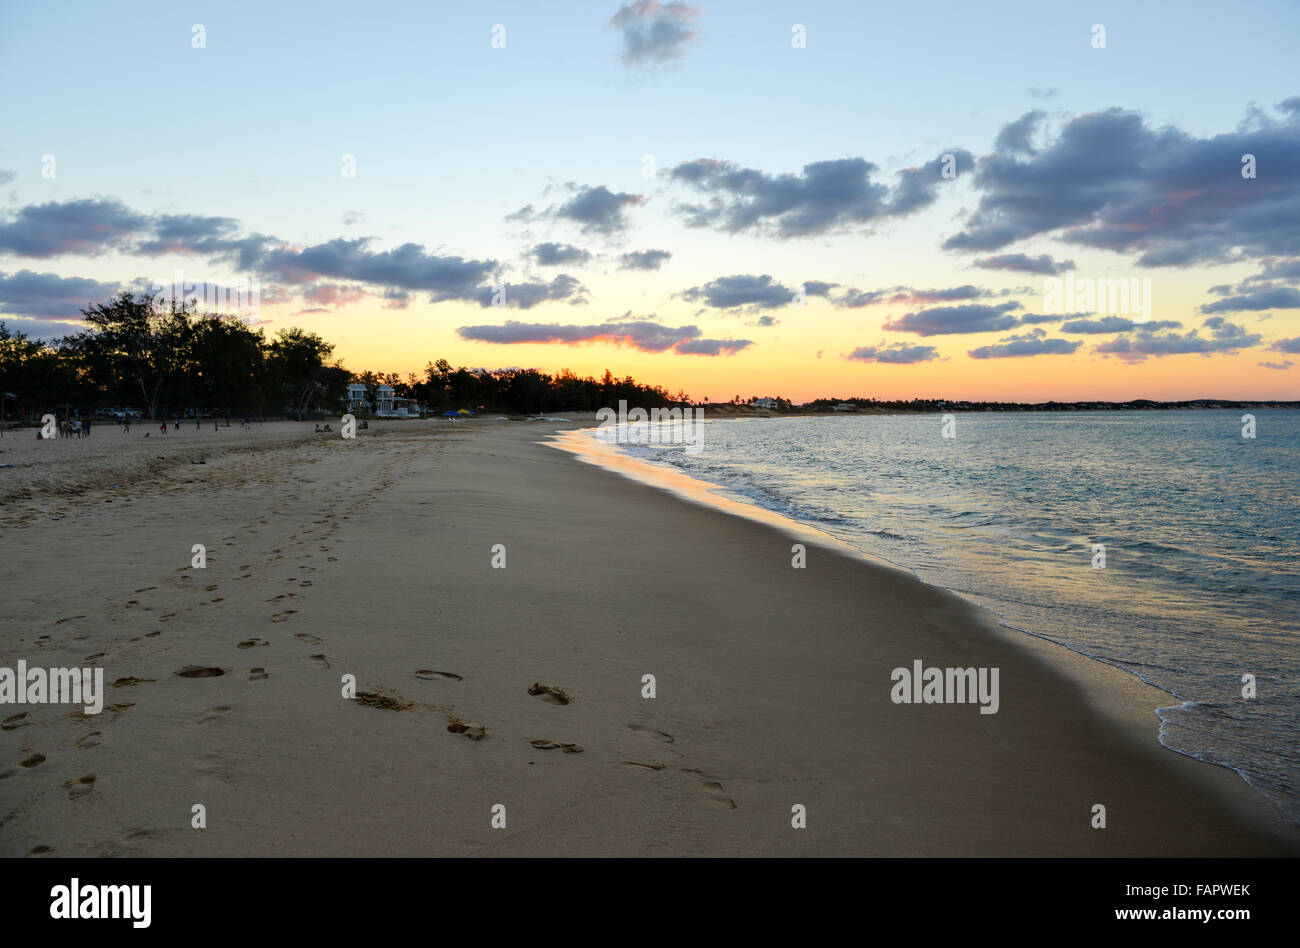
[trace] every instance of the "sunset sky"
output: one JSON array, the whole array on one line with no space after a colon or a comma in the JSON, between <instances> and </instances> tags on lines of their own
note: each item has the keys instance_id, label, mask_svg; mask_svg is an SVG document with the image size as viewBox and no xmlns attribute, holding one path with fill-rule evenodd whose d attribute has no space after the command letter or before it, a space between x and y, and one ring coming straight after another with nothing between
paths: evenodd
<instances>
[{"instance_id":1,"label":"sunset sky","mask_svg":"<svg viewBox=\"0 0 1300 948\"><path fill-rule=\"evenodd\" d=\"M1300 6L1294 3L1037 3L884 5L842 2L325 3L304 15L251 3L5 4L0 13L0 316L10 329L49 339L75 330L78 309L120 291L172 283L260 281L259 327L303 326L331 340L348 369L421 372L426 362L629 375L696 396L1060 399L1300 398ZM1050 278L1150 280L1150 312L1052 312L1045 295Z\"/></svg>"}]
</instances>

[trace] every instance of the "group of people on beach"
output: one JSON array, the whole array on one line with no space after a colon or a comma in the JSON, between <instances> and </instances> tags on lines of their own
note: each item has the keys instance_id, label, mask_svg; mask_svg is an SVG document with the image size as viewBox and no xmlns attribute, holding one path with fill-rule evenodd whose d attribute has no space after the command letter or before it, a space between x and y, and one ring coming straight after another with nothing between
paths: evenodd
<instances>
[{"instance_id":1,"label":"group of people on beach","mask_svg":"<svg viewBox=\"0 0 1300 948\"><path fill-rule=\"evenodd\" d=\"M91 432L91 423L89 419L66 419L58 424L58 437L89 437ZM38 439L42 437L41 431L37 432Z\"/></svg>"},{"instance_id":2,"label":"group of people on beach","mask_svg":"<svg viewBox=\"0 0 1300 948\"><path fill-rule=\"evenodd\" d=\"M159 427L160 433L166 435L170 430L176 433L180 433L182 425L181 419L177 419L170 426L165 419ZM244 430L251 430L251 421L246 417L241 420L240 427ZM123 419L123 433L130 433L130 417ZM220 428L219 419L213 418L213 430L218 432ZM195 418L195 431L201 430L201 419Z\"/></svg>"}]
</instances>

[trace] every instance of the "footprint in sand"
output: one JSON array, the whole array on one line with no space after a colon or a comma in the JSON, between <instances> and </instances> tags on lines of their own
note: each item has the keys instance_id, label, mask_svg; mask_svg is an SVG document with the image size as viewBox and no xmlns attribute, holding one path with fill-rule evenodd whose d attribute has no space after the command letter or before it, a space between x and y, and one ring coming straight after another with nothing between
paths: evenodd
<instances>
[{"instance_id":1,"label":"footprint in sand","mask_svg":"<svg viewBox=\"0 0 1300 948\"><path fill-rule=\"evenodd\" d=\"M640 768L655 771L659 771L665 769L666 765L654 762L639 762L624 760L621 765Z\"/></svg>"},{"instance_id":2,"label":"footprint in sand","mask_svg":"<svg viewBox=\"0 0 1300 948\"><path fill-rule=\"evenodd\" d=\"M211 584L204 587L204 591L213 591L219 588L219 584Z\"/></svg>"},{"instance_id":3,"label":"footprint in sand","mask_svg":"<svg viewBox=\"0 0 1300 948\"><path fill-rule=\"evenodd\" d=\"M537 749L563 749L565 753L579 753L583 752L583 748L575 744L558 742L547 740L530 740L531 746Z\"/></svg>"},{"instance_id":4,"label":"footprint in sand","mask_svg":"<svg viewBox=\"0 0 1300 948\"><path fill-rule=\"evenodd\" d=\"M310 644L320 644L323 640L317 636L307 633L295 633L294 637Z\"/></svg>"},{"instance_id":5,"label":"footprint in sand","mask_svg":"<svg viewBox=\"0 0 1300 948\"><path fill-rule=\"evenodd\" d=\"M86 664L92 664L99 658L105 657L106 653L96 653L86 657L82 660Z\"/></svg>"},{"instance_id":6,"label":"footprint in sand","mask_svg":"<svg viewBox=\"0 0 1300 948\"><path fill-rule=\"evenodd\" d=\"M447 679L457 681L462 681L463 677L452 673L430 670L419 670L415 672L416 677L427 680Z\"/></svg>"},{"instance_id":7,"label":"footprint in sand","mask_svg":"<svg viewBox=\"0 0 1300 948\"><path fill-rule=\"evenodd\" d=\"M277 623L287 621L288 617L297 613L297 610L286 610L272 615L270 621Z\"/></svg>"},{"instance_id":8,"label":"footprint in sand","mask_svg":"<svg viewBox=\"0 0 1300 948\"><path fill-rule=\"evenodd\" d=\"M529 694L538 697L547 702L567 705L572 700L568 693L561 688L534 683L528 690Z\"/></svg>"},{"instance_id":9,"label":"footprint in sand","mask_svg":"<svg viewBox=\"0 0 1300 948\"><path fill-rule=\"evenodd\" d=\"M94 774L89 774L82 777L66 781L63 785L68 791L67 797L71 800L77 799L86 795L92 791L97 778Z\"/></svg>"},{"instance_id":10,"label":"footprint in sand","mask_svg":"<svg viewBox=\"0 0 1300 948\"><path fill-rule=\"evenodd\" d=\"M0 729L6 730L10 730L29 725L33 723L30 712L23 712L6 718L0 722Z\"/></svg>"},{"instance_id":11,"label":"footprint in sand","mask_svg":"<svg viewBox=\"0 0 1300 948\"><path fill-rule=\"evenodd\" d=\"M409 708L410 704L398 698L382 693L359 691L355 697L355 702L359 705L386 710L399 711Z\"/></svg>"},{"instance_id":12,"label":"footprint in sand","mask_svg":"<svg viewBox=\"0 0 1300 948\"><path fill-rule=\"evenodd\" d=\"M331 667L325 654L317 654L309 656L309 660L324 667L329 668Z\"/></svg>"},{"instance_id":13,"label":"footprint in sand","mask_svg":"<svg viewBox=\"0 0 1300 948\"><path fill-rule=\"evenodd\" d=\"M46 854L54 851L52 847L44 844L33 847L28 854L29 856Z\"/></svg>"},{"instance_id":14,"label":"footprint in sand","mask_svg":"<svg viewBox=\"0 0 1300 948\"><path fill-rule=\"evenodd\" d=\"M447 731L453 733L460 733L476 741L484 739L486 735L486 727L482 725L464 722L458 718L451 717L447 726Z\"/></svg>"},{"instance_id":15,"label":"footprint in sand","mask_svg":"<svg viewBox=\"0 0 1300 948\"><path fill-rule=\"evenodd\" d=\"M175 674L180 677L187 678L198 678L215 677L224 675L225 671L219 667L205 666L197 666L191 665L178 670Z\"/></svg>"},{"instance_id":16,"label":"footprint in sand","mask_svg":"<svg viewBox=\"0 0 1300 948\"><path fill-rule=\"evenodd\" d=\"M19 766L28 769L33 768L44 762L46 759L45 755L40 753L36 753L20 762Z\"/></svg>"},{"instance_id":17,"label":"footprint in sand","mask_svg":"<svg viewBox=\"0 0 1300 948\"><path fill-rule=\"evenodd\" d=\"M628 729L643 734L655 740L665 743L675 743L675 738L670 734L639 725L628 725Z\"/></svg>"},{"instance_id":18,"label":"footprint in sand","mask_svg":"<svg viewBox=\"0 0 1300 948\"><path fill-rule=\"evenodd\" d=\"M264 668L258 667L250 669L249 681L265 680L269 678L269 675Z\"/></svg>"},{"instance_id":19,"label":"footprint in sand","mask_svg":"<svg viewBox=\"0 0 1300 948\"><path fill-rule=\"evenodd\" d=\"M256 638L252 638L247 640L237 643L237 648L242 649L246 649L258 646L268 646L272 643Z\"/></svg>"},{"instance_id":20,"label":"footprint in sand","mask_svg":"<svg viewBox=\"0 0 1300 948\"><path fill-rule=\"evenodd\" d=\"M132 592L135 594L137 594L156 589L158 587L142 587L144 588L137 589Z\"/></svg>"},{"instance_id":21,"label":"footprint in sand","mask_svg":"<svg viewBox=\"0 0 1300 948\"><path fill-rule=\"evenodd\" d=\"M206 724L221 721L225 713L231 711L231 706L217 706L208 710L205 717L201 718L198 722L200 724Z\"/></svg>"},{"instance_id":22,"label":"footprint in sand","mask_svg":"<svg viewBox=\"0 0 1300 948\"><path fill-rule=\"evenodd\" d=\"M157 631L150 632L145 634L145 637L155 637L161 635L161 630L155 630Z\"/></svg>"},{"instance_id":23,"label":"footprint in sand","mask_svg":"<svg viewBox=\"0 0 1300 948\"><path fill-rule=\"evenodd\" d=\"M113 682L113 688L130 686L142 683L152 683L157 680L139 678L131 676L127 676L118 679Z\"/></svg>"},{"instance_id":24,"label":"footprint in sand","mask_svg":"<svg viewBox=\"0 0 1300 948\"><path fill-rule=\"evenodd\" d=\"M78 615L76 616L68 617L57 620L54 624L59 625L76 619L87 618L83 615Z\"/></svg>"},{"instance_id":25,"label":"footprint in sand","mask_svg":"<svg viewBox=\"0 0 1300 948\"><path fill-rule=\"evenodd\" d=\"M722 809L731 810L738 809L733 799L727 795L722 783L707 776L697 770L684 768L683 772L691 774L696 780L710 805Z\"/></svg>"},{"instance_id":26,"label":"footprint in sand","mask_svg":"<svg viewBox=\"0 0 1300 948\"><path fill-rule=\"evenodd\" d=\"M179 614L174 612L160 616L159 619L160 622L166 621L174 617Z\"/></svg>"},{"instance_id":27,"label":"footprint in sand","mask_svg":"<svg viewBox=\"0 0 1300 948\"><path fill-rule=\"evenodd\" d=\"M264 601L269 602L275 602L287 598L299 598L297 594L289 593L283 593Z\"/></svg>"},{"instance_id":28,"label":"footprint in sand","mask_svg":"<svg viewBox=\"0 0 1300 948\"><path fill-rule=\"evenodd\" d=\"M102 732L94 731L82 737L75 742L75 746L81 749L88 749L102 743Z\"/></svg>"}]
</instances>

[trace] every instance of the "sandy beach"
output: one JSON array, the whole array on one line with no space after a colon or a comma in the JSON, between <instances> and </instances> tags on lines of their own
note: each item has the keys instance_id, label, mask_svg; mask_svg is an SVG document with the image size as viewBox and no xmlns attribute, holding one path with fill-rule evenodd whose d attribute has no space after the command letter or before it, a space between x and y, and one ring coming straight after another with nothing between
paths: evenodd
<instances>
[{"instance_id":1,"label":"sandy beach","mask_svg":"<svg viewBox=\"0 0 1300 948\"><path fill-rule=\"evenodd\" d=\"M103 425L87 440L0 439L0 548L5 571L1 665L104 668L104 712L51 704L0 707L0 855L270 856L1232 856L1296 854L1297 836L1237 774L1161 749L1154 709L1170 697L1059 647L998 627L988 614L905 573L609 472L544 442L562 423L379 422L349 442L292 422L130 437ZM998 713L981 715L976 704L897 704L891 701L891 669L923 664L999 669ZM792 543L807 544L806 568L791 568ZM194 544L206 547L206 569L191 567ZM1092 828L1094 805L1105 806L1106 828ZM795 806L805 809L806 829L791 826ZM192 827L195 804L204 807L206 828ZM341 695L350 674L362 700Z\"/></svg>"}]
</instances>

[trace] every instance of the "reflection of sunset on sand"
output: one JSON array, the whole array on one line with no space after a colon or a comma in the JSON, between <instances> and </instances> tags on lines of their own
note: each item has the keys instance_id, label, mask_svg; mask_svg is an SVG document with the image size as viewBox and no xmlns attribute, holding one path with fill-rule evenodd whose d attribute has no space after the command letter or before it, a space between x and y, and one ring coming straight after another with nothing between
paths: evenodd
<instances>
[{"instance_id":1,"label":"reflection of sunset on sand","mask_svg":"<svg viewBox=\"0 0 1300 948\"><path fill-rule=\"evenodd\" d=\"M1162 750L1154 740L1156 692L1054 646L1000 629L973 606L895 570L818 545L812 532L725 514L580 462L538 441L560 425L471 421L454 429L431 422L376 422L352 444L282 429L261 433L258 450L181 457L154 470L107 450L81 472L95 487L73 493L74 467L59 464L62 493L5 503L4 558L22 560L23 587L6 598L13 649L48 665L104 668L106 709L97 717L32 706L30 724L5 734L3 855L49 846L58 854L674 855L1114 855L1283 853L1293 843L1237 775ZM920 655L945 665L1000 668L1001 707L985 717L972 706L904 706L890 702L890 670ZM221 817L199 834L183 822L196 800ZM1090 808L1100 801L1111 815L1105 834L1089 829ZM807 567L790 569L791 544L807 542ZM505 800L505 830L491 830L489 808ZM789 829L793 806L806 807L807 832ZM192 544L206 544L206 569L190 567ZM111 470L124 478L110 498L100 482ZM490 567L495 544L506 547L506 568ZM355 676L356 701L341 696L346 675ZM34 751L46 755L39 767L16 766ZM71 575L76 597L60 594Z\"/></svg>"}]
</instances>

